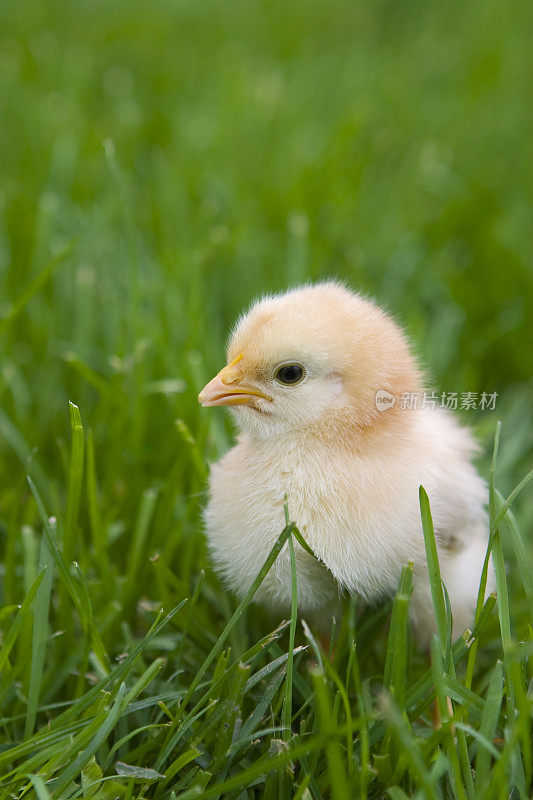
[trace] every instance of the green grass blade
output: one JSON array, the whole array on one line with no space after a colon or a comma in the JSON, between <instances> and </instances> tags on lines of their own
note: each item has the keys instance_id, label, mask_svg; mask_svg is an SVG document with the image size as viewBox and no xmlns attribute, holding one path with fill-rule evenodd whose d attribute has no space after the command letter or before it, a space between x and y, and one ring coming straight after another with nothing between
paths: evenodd
<instances>
[{"instance_id":1,"label":"green grass blade","mask_svg":"<svg viewBox=\"0 0 533 800\"><path fill-rule=\"evenodd\" d=\"M383 685L393 693L397 704L402 709L404 705L407 676L408 626L409 601L412 591L413 564L410 564L402 569L398 590L395 597L391 619L385 662Z\"/></svg>"},{"instance_id":2,"label":"green grass blade","mask_svg":"<svg viewBox=\"0 0 533 800\"><path fill-rule=\"evenodd\" d=\"M491 520L491 534L496 531L503 520L515 499L522 490L533 478L533 470L532 470L526 474L526 475L512 491L506 499L498 512L494 514L494 516Z\"/></svg>"},{"instance_id":3,"label":"green grass blade","mask_svg":"<svg viewBox=\"0 0 533 800\"><path fill-rule=\"evenodd\" d=\"M533 619L533 558L530 550L525 544L522 536L518 528L514 515L509 509L503 521L508 532L508 538L513 549L515 557L515 562L521 577L522 583L529 607L530 618ZM504 502L501 493L496 490L495 496L501 510Z\"/></svg>"},{"instance_id":4,"label":"green grass blade","mask_svg":"<svg viewBox=\"0 0 533 800\"><path fill-rule=\"evenodd\" d=\"M294 647L297 619L297 575L295 551L292 536L289 536L288 543L290 553L291 573L291 615L289 633L289 642L287 666L285 681L285 694L282 719L284 728L283 735L284 740L289 742L291 738L292 703L293 699L293 676L294 654Z\"/></svg>"},{"instance_id":5,"label":"green grass blade","mask_svg":"<svg viewBox=\"0 0 533 800\"><path fill-rule=\"evenodd\" d=\"M354 767L353 746L353 735L351 732L353 728L353 719L351 711L350 701L345 687L339 675L329 661L325 661L324 665L327 677L335 683L337 690L337 696L341 698L346 720L346 726L349 732L347 733L346 742L347 775L351 776Z\"/></svg>"},{"instance_id":6,"label":"green grass blade","mask_svg":"<svg viewBox=\"0 0 533 800\"><path fill-rule=\"evenodd\" d=\"M251 669L248 665L239 664L234 672L232 685L224 702L225 706L213 755L213 760L208 769L220 779L224 778L229 768L230 762L228 756L234 733L237 717L240 711L246 683Z\"/></svg>"},{"instance_id":7,"label":"green grass blade","mask_svg":"<svg viewBox=\"0 0 533 800\"><path fill-rule=\"evenodd\" d=\"M393 800L409 800L409 796L399 787L395 786L396 787L391 787L387 789L387 795Z\"/></svg>"},{"instance_id":8,"label":"green grass blade","mask_svg":"<svg viewBox=\"0 0 533 800\"><path fill-rule=\"evenodd\" d=\"M72 600L77 611L83 626L87 632L90 628L90 623L84 603L74 583L58 545L56 538L40 496L32 480L28 476L28 482L37 505L47 540L62 580Z\"/></svg>"},{"instance_id":9,"label":"green grass blade","mask_svg":"<svg viewBox=\"0 0 533 800\"><path fill-rule=\"evenodd\" d=\"M43 779L39 775L35 775L29 774L29 778L34 787L37 800L50 800L50 795Z\"/></svg>"},{"instance_id":10,"label":"green grass blade","mask_svg":"<svg viewBox=\"0 0 533 800\"><path fill-rule=\"evenodd\" d=\"M412 769L412 773L424 790L428 800L440 800L441 794L427 769L419 746L406 722L395 705L391 696L381 696L381 711L386 721L390 725L397 740L402 749L406 760Z\"/></svg>"},{"instance_id":11,"label":"green grass blade","mask_svg":"<svg viewBox=\"0 0 533 800\"><path fill-rule=\"evenodd\" d=\"M448 698L445 687L444 679L444 664L439 644L438 638L434 636L431 642L431 653L433 674L435 683L438 705L444 731L444 736L446 751L451 767L451 780L454 792L454 797L460 800L467 800L467 791L462 779L461 768L456 743L452 734L450 724L448 706Z\"/></svg>"},{"instance_id":12,"label":"green grass blade","mask_svg":"<svg viewBox=\"0 0 533 800\"><path fill-rule=\"evenodd\" d=\"M438 633L443 655L446 651L447 643L447 618L438 556L429 500L424 488L420 486L419 492L420 506L429 577Z\"/></svg>"},{"instance_id":13,"label":"green grass blade","mask_svg":"<svg viewBox=\"0 0 533 800\"><path fill-rule=\"evenodd\" d=\"M71 434L71 444L65 522L63 533L63 553L65 561L69 563L73 560L76 549L78 520L83 474L84 458L84 433L80 413L77 406L69 402Z\"/></svg>"},{"instance_id":14,"label":"green grass blade","mask_svg":"<svg viewBox=\"0 0 533 800\"><path fill-rule=\"evenodd\" d=\"M258 703L250 715L243 724L239 735L239 739L235 742L235 747L238 748L240 741L248 738L260 723L280 686L284 678L285 670L282 668L274 673L262 694Z\"/></svg>"},{"instance_id":15,"label":"green grass blade","mask_svg":"<svg viewBox=\"0 0 533 800\"><path fill-rule=\"evenodd\" d=\"M47 570L44 578L38 587L34 602L33 617L33 632L31 656L30 678L24 735L27 739L33 733L43 676L45 653L48 636L48 619L53 577L53 558L47 541L44 536L41 541L40 570Z\"/></svg>"},{"instance_id":16,"label":"green grass blade","mask_svg":"<svg viewBox=\"0 0 533 800\"><path fill-rule=\"evenodd\" d=\"M99 631L94 622L93 610L88 588L82 571L78 563L74 562L74 566L78 577L78 582L81 589L79 596L83 606L89 634L89 645L94 649L94 654L98 660L99 670L104 676L108 671L108 662L106 650Z\"/></svg>"},{"instance_id":17,"label":"green grass blade","mask_svg":"<svg viewBox=\"0 0 533 800\"><path fill-rule=\"evenodd\" d=\"M497 589L497 601L506 676L506 699L507 721L511 729L518 730L518 736L521 740L522 747L515 743L512 759L517 784L521 787L525 787L524 762L529 773L531 769L531 751L530 726L523 721L529 716L528 711L530 704L526 698L526 690L518 663L512 659L513 641L511 628L510 605L500 526L514 498L533 475L533 471L515 488L499 512L496 511L496 499L495 476L501 426L498 422L489 481L489 505L491 524L492 549Z\"/></svg>"},{"instance_id":18,"label":"green grass blade","mask_svg":"<svg viewBox=\"0 0 533 800\"><path fill-rule=\"evenodd\" d=\"M326 749L329 779L332 800L351 800L351 792L348 779L349 772L344 760L339 740L334 733L338 733L332 711L332 707L326 682L324 672L318 668L314 668L310 671L317 698L319 717L320 733L328 737L328 743Z\"/></svg>"},{"instance_id":19,"label":"green grass blade","mask_svg":"<svg viewBox=\"0 0 533 800\"><path fill-rule=\"evenodd\" d=\"M370 717L370 711L371 705L368 699L368 694L361 682L360 668L357 653L357 646L355 640L352 644L349 663L351 670L347 675L347 686L349 686L349 679L353 676L354 687L356 692L358 712L363 722L360 731L360 750L359 793L360 800L367 800L368 794L368 784L371 777L369 731L369 726L368 721Z\"/></svg>"},{"instance_id":20,"label":"green grass blade","mask_svg":"<svg viewBox=\"0 0 533 800\"><path fill-rule=\"evenodd\" d=\"M10 653L25 622L31 612L31 608L40 585L43 580L46 573L46 569L42 569L33 582L26 595L21 605L5 639L0 650L0 673L3 671Z\"/></svg>"},{"instance_id":21,"label":"green grass blade","mask_svg":"<svg viewBox=\"0 0 533 800\"><path fill-rule=\"evenodd\" d=\"M483 710L479 732L488 742L493 743L500 715L503 696L503 672L502 663L498 661L492 673ZM490 780L490 770L492 754L488 749L482 746L478 746L475 763L476 789L480 796L486 789Z\"/></svg>"},{"instance_id":22,"label":"green grass blade","mask_svg":"<svg viewBox=\"0 0 533 800\"><path fill-rule=\"evenodd\" d=\"M98 496L98 485L96 472L94 438L93 431L89 428L87 436L86 463L86 484L87 502L92 542L97 563L101 572L106 592L110 594L112 590L112 580L110 568L110 561L107 551L108 544L100 511Z\"/></svg>"},{"instance_id":23,"label":"green grass blade","mask_svg":"<svg viewBox=\"0 0 533 800\"><path fill-rule=\"evenodd\" d=\"M198 475L203 482L207 479L207 471L205 462L201 451L196 440L183 419L177 419L175 422L176 429L181 438L187 445L189 447L193 462Z\"/></svg>"},{"instance_id":24,"label":"green grass blade","mask_svg":"<svg viewBox=\"0 0 533 800\"><path fill-rule=\"evenodd\" d=\"M78 776L85 765L95 754L101 745L116 725L124 706L124 700L126 693L126 688L125 684L121 684L113 705L104 721L100 726L98 732L87 746L59 775L53 786L53 797L60 797L63 790Z\"/></svg>"},{"instance_id":25,"label":"green grass blade","mask_svg":"<svg viewBox=\"0 0 533 800\"><path fill-rule=\"evenodd\" d=\"M192 747L183 753L165 769L165 776L168 783L171 779L199 756L201 755L201 750L195 747ZM162 783L162 784L164 788L164 783Z\"/></svg>"},{"instance_id":26,"label":"green grass blade","mask_svg":"<svg viewBox=\"0 0 533 800\"><path fill-rule=\"evenodd\" d=\"M126 579L124 584L123 601L124 605L128 603L131 592L135 590L135 586L140 574L142 560L146 542L158 497L158 490L150 488L143 493L129 552L129 557L126 572Z\"/></svg>"}]
</instances>

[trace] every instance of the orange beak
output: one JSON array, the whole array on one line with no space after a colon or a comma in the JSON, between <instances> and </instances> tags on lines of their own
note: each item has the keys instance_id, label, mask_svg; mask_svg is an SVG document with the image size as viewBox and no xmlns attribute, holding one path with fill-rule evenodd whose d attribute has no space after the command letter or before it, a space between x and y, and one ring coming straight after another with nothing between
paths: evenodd
<instances>
[{"instance_id":1,"label":"orange beak","mask_svg":"<svg viewBox=\"0 0 533 800\"><path fill-rule=\"evenodd\" d=\"M243 372L238 364L244 356L240 354L229 364L225 367L203 388L198 397L200 404L205 407L210 406L233 405L245 405L256 407L256 399L261 398L271 401L273 398L253 387L242 384Z\"/></svg>"}]
</instances>

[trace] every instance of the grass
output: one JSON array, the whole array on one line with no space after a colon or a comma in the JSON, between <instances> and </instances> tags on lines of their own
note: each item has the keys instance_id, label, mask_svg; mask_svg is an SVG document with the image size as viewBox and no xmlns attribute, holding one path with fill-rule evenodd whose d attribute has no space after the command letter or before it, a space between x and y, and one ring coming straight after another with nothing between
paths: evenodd
<instances>
[{"instance_id":1,"label":"grass","mask_svg":"<svg viewBox=\"0 0 533 800\"><path fill-rule=\"evenodd\" d=\"M531 7L516 0L430 6L421 2L234 2L7 2L0 37L3 153L0 205L0 798L49 798L334 798L530 798L533 789L531 752L533 579L531 482L533 414L531 405L532 191L529 96ZM327 649L294 607L284 624L247 599L238 605L211 571L200 527L209 462L228 448L232 433L222 412L200 410L196 393L222 363L224 338L238 312L259 293L334 275L371 294L403 321L438 392L498 392L496 411L457 411L481 441L479 468L490 484L491 545L499 597L479 600L473 636L450 642L448 609L435 554L429 499L421 491L421 508L438 628L429 659L416 648L407 623L412 574L406 564L395 599L371 609L348 597ZM289 517L277 545L304 546L296 525ZM443 724L434 729L430 710L436 698Z\"/></svg>"}]
</instances>

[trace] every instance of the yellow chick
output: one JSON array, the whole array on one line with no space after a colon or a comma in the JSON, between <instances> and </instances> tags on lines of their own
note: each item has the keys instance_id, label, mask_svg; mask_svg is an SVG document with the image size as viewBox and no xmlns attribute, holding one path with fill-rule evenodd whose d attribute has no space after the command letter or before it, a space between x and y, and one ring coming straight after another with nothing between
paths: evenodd
<instances>
[{"instance_id":1,"label":"yellow chick","mask_svg":"<svg viewBox=\"0 0 533 800\"><path fill-rule=\"evenodd\" d=\"M456 636L471 624L487 542L486 486L470 462L475 446L470 432L460 426L447 409L422 405L423 380L402 331L388 315L370 301L334 282L306 286L259 300L238 321L228 346L228 365L202 389L198 401L204 406L230 406L239 431L236 445L211 469L205 525L212 560L230 587L241 597L249 588L284 526L284 496L292 517L320 562L296 544L298 607L302 612L331 619L343 589L370 602L395 592L403 564L414 563L414 583L410 615L419 639L427 644L435 626L419 505L419 487L422 483L430 498L443 579L450 597ZM290 555L286 545L256 594L255 600L283 613L291 605ZM416 395L417 409L407 407Z\"/></svg>"}]
</instances>

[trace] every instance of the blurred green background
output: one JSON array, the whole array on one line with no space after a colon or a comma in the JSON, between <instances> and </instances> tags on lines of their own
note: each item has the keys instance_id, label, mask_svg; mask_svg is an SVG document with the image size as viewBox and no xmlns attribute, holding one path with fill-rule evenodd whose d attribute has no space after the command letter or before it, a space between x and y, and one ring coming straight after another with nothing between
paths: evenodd
<instances>
[{"instance_id":1,"label":"blurred green background","mask_svg":"<svg viewBox=\"0 0 533 800\"><path fill-rule=\"evenodd\" d=\"M229 430L222 411L202 411L195 400L199 388L224 361L224 342L235 317L256 295L307 280L336 277L373 296L405 324L438 391L499 392L496 412L463 412L464 421L475 426L484 448L484 474L497 417L504 421L498 486L508 492L531 464L533 420L532 105L531 3L501 0L430 4L420 1L356 3L340 0L247 2L202 0L3 2L0 50L2 153L0 196L0 517L19 523L36 518L25 484L27 470L34 476L52 513L62 506L67 469L68 399L79 405L85 426L94 431L101 511L110 536L120 539L137 512L139 496L146 488L175 482L166 520L195 536L205 483L191 465L192 456L215 457L229 442ZM518 500L525 535L533 521L531 492ZM174 423L182 418L199 446L194 451Z\"/></svg>"}]
</instances>

